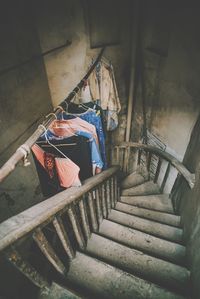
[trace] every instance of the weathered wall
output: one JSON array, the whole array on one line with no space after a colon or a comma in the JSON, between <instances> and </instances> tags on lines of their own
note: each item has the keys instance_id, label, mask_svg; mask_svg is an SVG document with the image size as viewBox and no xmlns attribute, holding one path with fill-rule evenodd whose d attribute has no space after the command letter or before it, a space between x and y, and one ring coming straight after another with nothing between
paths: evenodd
<instances>
[{"instance_id":1,"label":"weathered wall","mask_svg":"<svg viewBox=\"0 0 200 299\"><path fill-rule=\"evenodd\" d=\"M30 5L27 1L20 0L16 2L10 1L2 1L0 13L0 36L1 40L0 63L0 135L0 165L2 165L16 149L25 140L36 127L38 120L49 111L51 110L51 105L50 96L46 74L42 58L38 59L34 59L20 66L19 65L32 57L41 53L41 50ZM42 197L40 191L39 184L33 161L30 167L25 168L20 166L0 185L0 222L38 202Z\"/></svg>"},{"instance_id":2,"label":"weathered wall","mask_svg":"<svg viewBox=\"0 0 200 299\"><path fill-rule=\"evenodd\" d=\"M200 91L198 81L200 74L199 37L199 18L194 5L178 1L168 2L164 5L159 1L145 1L145 5L143 9L142 41L144 62L144 78L148 129L154 134L158 136L162 141L175 151L178 157L183 158L190 136L193 127L200 109ZM132 138L137 141L141 135L141 127L143 123L141 91L139 90L135 105L135 112L132 130Z\"/></svg>"},{"instance_id":3,"label":"weathered wall","mask_svg":"<svg viewBox=\"0 0 200 299\"><path fill-rule=\"evenodd\" d=\"M49 86L54 106L58 105L76 85L80 81L91 63L92 59L96 57L101 48L95 49L90 49L89 29L87 15L87 1L79 0L63 0L59 1L59 6L56 1L50 0L46 0L40 5L40 9L37 14L37 23L41 46L43 51L50 47L54 47L64 43L68 39L72 41L72 45L46 57L44 61L48 77ZM122 110L120 114L120 128L113 133L116 142L123 140L125 129L125 117L128 86L130 47L129 49L130 32L130 25L131 1L127 0L121 5L120 28L120 37L121 41L119 45L107 47L104 56L112 62L114 66L120 99L122 106ZM106 4L103 0L102 7L107 8ZM100 29L106 33L107 28L105 27ZM112 17L113 10L109 13ZM104 18L103 13L100 17ZM112 2L116 5L116 1Z\"/></svg>"},{"instance_id":4,"label":"weathered wall","mask_svg":"<svg viewBox=\"0 0 200 299\"><path fill-rule=\"evenodd\" d=\"M193 290L193 298L197 299L200 298L200 249L200 200L199 196L200 192L200 154L199 150L200 144L200 116L199 116L192 133L190 141L183 161L186 166L191 172L196 174L196 180L195 187L191 190L185 180L181 178L177 181L173 198L177 208L181 215L184 231L184 235L185 241L187 245L187 260L189 267L191 270L191 275Z\"/></svg>"}]
</instances>

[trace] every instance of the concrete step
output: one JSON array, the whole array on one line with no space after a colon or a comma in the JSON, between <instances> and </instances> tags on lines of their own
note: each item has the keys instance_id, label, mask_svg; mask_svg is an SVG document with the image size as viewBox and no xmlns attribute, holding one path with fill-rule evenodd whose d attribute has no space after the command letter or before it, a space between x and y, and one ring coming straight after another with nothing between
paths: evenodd
<instances>
[{"instance_id":1,"label":"concrete step","mask_svg":"<svg viewBox=\"0 0 200 299\"><path fill-rule=\"evenodd\" d=\"M168 299L178 299L185 298L181 296L166 290L154 284L134 276L112 266L77 251L75 259L71 261L69 271L66 277L68 283L88 294L88 298L103 299L159 299L163 298Z\"/></svg>"},{"instance_id":2,"label":"concrete step","mask_svg":"<svg viewBox=\"0 0 200 299\"><path fill-rule=\"evenodd\" d=\"M162 212L174 214L174 211L171 199L170 199L168 194L161 194L160 195L156 195L136 196L122 196L120 197L120 201L127 204L139 207L153 210Z\"/></svg>"},{"instance_id":3,"label":"concrete step","mask_svg":"<svg viewBox=\"0 0 200 299\"><path fill-rule=\"evenodd\" d=\"M143 218L156 221L157 222L165 224L176 227L180 227L180 216L170 214L162 212L156 211L151 210L127 204L121 202L117 202L116 206L115 207L116 210L123 212Z\"/></svg>"},{"instance_id":4,"label":"concrete step","mask_svg":"<svg viewBox=\"0 0 200 299\"><path fill-rule=\"evenodd\" d=\"M147 181L148 181L149 175L148 173L140 174L136 172L135 172L133 173L132 173L126 177L126 178L122 180L121 185L122 189L125 189L137 186Z\"/></svg>"},{"instance_id":5,"label":"concrete step","mask_svg":"<svg viewBox=\"0 0 200 299\"><path fill-rule=\"evenodd\" d=\"M135 187L134 187L127 189L123 189L122 191L122 195L125 196L134 196L145 195L149 195L160 194L160 190L159 185L151 181L149 181L142 184Z\"/></svg>"},{"instance_id":6,"label":"concrete step","mask_svg":"<svg viewBox=\"0 0 200 299\"><path fill-rule=\"evenodd\" d=\"M119 268L133 274L157 284L163 287L178 291L184 294L188 293L189 285L189 281L190 273L187 269L162 260L145 254L141 252L130 248L93 233L87 245L86 252L91 255L103 261Z\"/></svg>"},{"instance_id":7,"label":"concrete step","mask_svg":"<svg viewBox=\"0 0 200 299\"><path fill-rule=\"evenodd\" d=\"M109 214L108 219L112 221L132 228L149 234L155 236L160 237L167 240L179 243L182 243L182 237L183 233L182 229L173 227L150 220L140 218L140 217L135 216L127 214L126 213L115 210L112 209L110 213Z\"/></svg>"},{"instance_id":8,"label":"concrete step","mask_svg":"<svg viewBox=\"0 0 200 299\"><path fill-rule=\"evenodd\" d=\"M72 293L74 292L70 291L54 282L53 283L50 289L48 290L44 290L40 295L38 298L39 299L81 299L84 297L80 297Z\"/></svg>"},{"instance_id":9,"label":"concrete step","mask_svg":"<svg viewBox=\"0 0 200 299\"><path fill-rule=\"evenodd\" d=\"M134 229L126 227L120 224L112 222L112 221L104 219L100 226L99 234L112 240L128 246L135 249L139 250L152 256L166 260L180 265L184 265L185 259L185 255L186 251L185 247L179 244L164 240L150 235Z\"/></svg>"}]
</instances>

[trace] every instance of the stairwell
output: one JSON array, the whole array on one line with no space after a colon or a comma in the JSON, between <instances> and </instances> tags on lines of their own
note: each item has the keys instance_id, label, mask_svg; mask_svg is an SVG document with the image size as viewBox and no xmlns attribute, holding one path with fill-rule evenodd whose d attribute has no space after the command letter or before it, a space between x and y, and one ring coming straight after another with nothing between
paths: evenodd
<instances>
[{"instance_id":1,"label":"stairwell","mask_svg":"<svg viewBox=\"0 0 200 299\"><path fill-rule=\"evenodd\" d=\"M32 237L42 253L59 275L50 277L50 285L32 266L29 262L24 260L11 245L5 253L8 259L27 277L41 289L38 299L56 299L79 298L112 299L116 298L125 299L129 298L140 299L176 299L191 298L190 272L186 264L186 248L182 238L183 233L180 216L176 215L170 194L163 194L163 187L171 173L168 166L160 187L157 182L158 175L157 171L154 180L149 179L148 173L135 173L119 184L117 177L119 178L119 170L116 166L89 180L80 188L65 191L18 215L0 225L0 236L3 240L4 249L13 243L14 236L16 241L27 232L32 233ZM60 242L64 249L65 253L59 256L56 245L46 238L43 229L48 223L52 223L58 238L56 242ZM184 166L175 163L177 167L184 177L188 174ZM64 218L68 218L73 236L68 232ZM18 227L23 219L22 228ZM24 229L24 218L26 225ZM174 161L168 164L173 165Z\"/></svg>"},{"instance_id":2,"label":"stairwell","mask_svg":"<svg viewBox=\"0 0 200 299\"><path fill-rule=\"evenodd\" d=\"M102 220L98 233L92 234L84 251L76 253L75 259L71 261L69 271L66 277L68 283L74 286L75 290L82 290L91 298L189 298L190 280L190 273L185 266L185 247L182 241L182 230L180 224L180 217L174 214L172 203L168 195L162 194L158 194L158 186L152 182L145 183L145 182L130 189L123 189L119 202L117 202L115 209L111 209L107 219ZM73 298L72 295L66 294L63 298Z\"/></svg>"}]
</instances>

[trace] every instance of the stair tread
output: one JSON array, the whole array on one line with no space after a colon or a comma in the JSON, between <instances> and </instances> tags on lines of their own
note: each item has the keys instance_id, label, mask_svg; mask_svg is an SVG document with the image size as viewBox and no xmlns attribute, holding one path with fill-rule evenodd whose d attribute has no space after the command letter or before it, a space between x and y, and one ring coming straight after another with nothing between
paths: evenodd
<instances>
[{"instance_id":1,"label":"stair tread","mask_svg":"<svg viewBox=\"0 0 200 299\"><path fill-rule=\"evenodd\" d=\"M141 174L136 172L130 174L122 180L121 185L122 188L125 189L131 188L139 185L147 181L149 176L148 173Z\"/></svg>"},{"instance_id":2,"label":"stair tread","mask_svg":"<svg viewBox=\"0 0 200 299\"><path fill-rule=\"evenodd\" d=\"M166 239L173 242L182 243L182 236L183 232L182 229L169 226L165 224L161 224L152 220L145 219L139 218L139 217L115 210L112 209L110 213L109 214L108 219L115 222L132 228L149 234L155 236L163 238L161 239Z\"/></svg>"},{"instance_id":3,"label":"stair tread","mask_svg":"<svg viewBox=\"0 0 200 299\"><path fill-rule=\"evenodd\" d=\"M120 224L104 219L100 226L99 230L99 234L103 236L135 249L139 250L143 252L159 258L173 262L177 264L183 265L185 260L185 247L182 245L156 237L140 231L136 230L132 228L129 228Z\"/></svg>"},{"instance_id":4,"label":"stair tread","mask_svg":"<svg viewBox=\"0 0 200 299\"><path fill-rule=\"evenodd\" d=\"M120 199L121 202L125 203L139 207L153 210L162 212L174 214L174 211L172 202L170 198L169 199L169 194L161 194L157 195L153 195L135 196L121 196Z\"/></svg>"},{"instance_id":5,"label":"stair tread","mask_svg":"<svg viewBox=\"0 0 200 299\"><path fill-rule=\"evenodd\" d=\"M146 195L161 194L159 185L155 183L152 181L148 181L146 182L141 184L137 186L131 188L125 189L122 190L122 195Z\"/></svg>"},{"instance_id":6,"label":"stair tread","mask_svg":"<svg viewBox=\"0 0 200 299\"><path fill-rule=\"evenodd\" d=\"M121 202L117 202L116 206L115 207L116 210L123 212L140 217L146 219L148 219L156 221L159 223L161 223L169 225L175 227L180 227L180 216L175 215L158 211L147 209L135 206L125 203Z\"/></svg>"},{"instance_id":7,"label":"stair tread","mask_svg":"<svg viewBox=\"0 0 200 299\"><path fill-rule=\"evenodd\" d=\"M126 272L87 255L79 252L76 253L76 258L71 261L69 271L66 277L67 281L85 292L87 292L90 298L113 299L132 299L130 298L139 299L147 298L152 299L158 299L162 298L169 299L180 299L186 297L171 292L152 283L132 275Z\"/></svg>"},{"instance_id":8,"label":"stair tread","mask_svg":"<svg viewBox=\"0 0 200 299\"><path fill-rule=\"evenodd\" d=\"M50 289L49 289L47 293L41 294L39 297L39 299L81 299L84 297L80 297L76 295L75 294L64 287L61 286L54 282L53 282Z\"/></svg>"},{"instance_id":9,"label":"stair tread","mask_svg":"<svg viewBox=\"0 0 200 299\"><path fill-rule=\"evenodd\" d=\"M164 287L168 287L172 290L178 290L184 293L188 291L189 285L189 280L190 272L185 268L174 264L151 256L143 253L142 252L128 247L103 237L96 234L92 234L90 239L87 245L86 252L91 255L104 261L105 262L117 267L130 273L158 284Z\"/></svg>"}]
</instances>

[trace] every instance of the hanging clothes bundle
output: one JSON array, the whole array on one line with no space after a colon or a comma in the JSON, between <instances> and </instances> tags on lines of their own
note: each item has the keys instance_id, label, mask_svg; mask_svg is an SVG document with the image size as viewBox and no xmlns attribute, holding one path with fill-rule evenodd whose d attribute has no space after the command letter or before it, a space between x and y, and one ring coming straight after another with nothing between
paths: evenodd
<instances>
[{"instance_id":1,"label":"hanging clothes bundle","mask_svg":"<svg viewBox=\"0 0 200 299\"><path fill-rule=\"evenodd\" d=\"M70 112L64 111L58 115L56 120L53 121L48 130L40 137L32 148L33 155L38 173L42 190L44 196L51 196L67 188L74 186L80 186L82 181L94 175L99 173L106 168L105 141L100 115L96 115L96 110L87 107L87 111L82 111L81 106L72 103L66 106L71 108Z\"/></svg>"},{"instance_id":2,"label":"hanging clothes bundle","mask_svg":"<svg viewBox=\"0 0 200 299\"><path fill-rule=\"evenodd\" d=\"M88 80L90 89L91 96L93 100L98 102L105 114L106 122L106 127L107 131L112 131L117 128L118 124L118 115L121 109L121 105L119 99L115 78L114 73L113 65L104 58L103 57L97 65L95 70L93 71Z\"/></svg>"}]
</instances>

